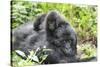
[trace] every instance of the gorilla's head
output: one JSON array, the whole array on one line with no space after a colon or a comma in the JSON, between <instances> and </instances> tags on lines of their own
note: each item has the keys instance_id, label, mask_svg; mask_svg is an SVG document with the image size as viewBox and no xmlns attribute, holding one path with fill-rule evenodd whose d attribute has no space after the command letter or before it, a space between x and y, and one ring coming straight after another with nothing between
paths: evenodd
<instances>
[{"instance_id":1,"label":"gorilla's head","mask_svg":"<svg viewBox=\"0 0 100 67\"><path fill-rule=\"evenodd\" d=\"M65 20L64 17L63 17L59 14L60 13L56 11L52 11L48 13L45 19L46 29L52 31L53 31L63 24L64 22L65 24Z\"/></svg>"}]
</instances>

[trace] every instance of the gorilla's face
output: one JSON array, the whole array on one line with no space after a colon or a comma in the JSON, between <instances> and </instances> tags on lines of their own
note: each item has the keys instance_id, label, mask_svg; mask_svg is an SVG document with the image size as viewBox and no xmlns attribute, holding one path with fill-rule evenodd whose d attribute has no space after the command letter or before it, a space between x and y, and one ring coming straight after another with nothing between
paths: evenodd
<instances>
[{"instance_id":1,"label":"gorilla's face","mask_svg":"<svg viewBox=\"0 0 100 67\"><path fill-rule=\"evenodd\" d=\"M70 30L68 29L69 25L65 24L66 25L61 25L61 27L59 27L59 28L55 30L54 37L54 41L53 41L55 46L56 46L60 48L62 52L65 52L63 53L67 56L71 56L75 55L74 49L75 50L73 47L74 46L72 42L73 42L73 38Z\"/></svg>"}]
</instances>

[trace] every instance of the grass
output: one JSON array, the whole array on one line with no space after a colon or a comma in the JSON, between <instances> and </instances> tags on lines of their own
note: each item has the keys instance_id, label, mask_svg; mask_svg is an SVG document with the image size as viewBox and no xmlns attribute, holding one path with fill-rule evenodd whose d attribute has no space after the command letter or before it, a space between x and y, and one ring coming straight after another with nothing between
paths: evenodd
<instances>
[{"instance_id":1,"label":"grass","mask_svg":"<svg viewBox=\"0 0 100 67\"><path fill-rule=\"evenodd\" d=\"M76 47L78 48L77 51L79 52L77 52L80 57L80 59L88 58L95 57L96 57L97 53L97 49L96 48L93 44L87 43L79 45Z\"/></svg>"}]
</instances>

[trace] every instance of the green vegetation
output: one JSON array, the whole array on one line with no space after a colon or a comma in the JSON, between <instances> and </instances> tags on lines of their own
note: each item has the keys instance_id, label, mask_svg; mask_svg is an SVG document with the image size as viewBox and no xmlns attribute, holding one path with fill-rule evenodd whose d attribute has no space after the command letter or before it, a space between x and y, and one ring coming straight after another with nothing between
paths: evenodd
<instances>
[{"instance_id":1,"label":"green vegetation","mask_svg":"<svg viewBox=\"0 0 100 67\"><path fill-rule=\"evenodd\" d=\"M74 28L77 33L79 47L78 48L79 50L77 51L81 51L85 54L82 54L82 58L87 57L91 57L96 55L96 48L91 46L97 45L97 35L96 37L97 33L97 6L89 5L79 5L62 3L53 3L39 2L35 2L23 1L13 0L12 3L11 9L12 7L11 14L11 20L12 18L11 25L12 23L11 28L13 29L26 22L32 20L34 20L37 15L42 13L46 13L50 11L51 10L56 10L60 12L61 14L65 16L65 17L70 23ZM36 63L29 60L30 59L24 60L22 59L14 53L12 59L13 63L12 63L14 67L18 67L21 66L19 67L26 65L33 65L38 63ZM42 61L39 61L38 64L41 64L40 62Z\"/></svg>"},{"instance_id":2,"label":"green vegetation","mask_svg":"<svg viewBox=\"0 0 100 67\"><path fill-rule=\"evenodd\" d=\"M43 62L47 57L49 55L45 54L47 51L52 51L49 49L42 48L44 49L39 50L41 49L37 49L36 51L30 51L30 55L26 56L25 53L19 50L17 50L14 52L13 50L12 55L12 66L15 67L21 67L25 66L38 65L36 64L40 65L38 64L43 64ZM19 55L26 58L26 60L25 60L18 56Z\"/></svg>"},{"instance_id":3,"label":"green vegetation","mask_svg":"<svg viewBox=\"0 0 100 67\"><path fill-rule=\"evenodd\" d=\"M94 45L89 44L91 43L85 43L87 44L82 44L77 46L78 50L77 48L78 54L79 56L80 54L81 59L86 58L94 57L98 54L96 53L97 51Z\"/></svg>"}]
</instances>

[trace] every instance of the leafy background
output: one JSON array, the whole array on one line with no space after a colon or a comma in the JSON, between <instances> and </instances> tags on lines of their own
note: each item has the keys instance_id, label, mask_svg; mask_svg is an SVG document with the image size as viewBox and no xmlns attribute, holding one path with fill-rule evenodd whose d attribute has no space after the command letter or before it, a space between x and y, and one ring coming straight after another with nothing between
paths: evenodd
<instances>
[{"instance_id":1,"label":"leafy background","mask_svg":"<svg viewBox=\"0 0 100 67\"><path fill-rule=\"evenodd\" d=\"M69 22L75 30L77 32L78 42L78 47L77 45L79 53L81 53L81 57L84 58L94 56L96 55L97 39L97 6L95 5L81 5L83 4L79 5L73 4L60 3L56 3L40 2L36 2L17 0L13 0L11 3L11 28L12 30L21 25L22 24L27 23L27 21L34 20L37 16L37 15L42 13L46 13L52 10L56 10L60 12L61 14L65 16L66 20L69 21ZM14 66L16 67L18 65L19 61L16 61L16 58L18 58L18 56L14 54L13 59L14 59L13 62L15 61ZM22 58L20 61L21 63ZM28 64L31 65L31 63ZM83 51L83 55L82 53ZM23 63L22 65L24 65Z\"/></svg>"}]
</instances>

